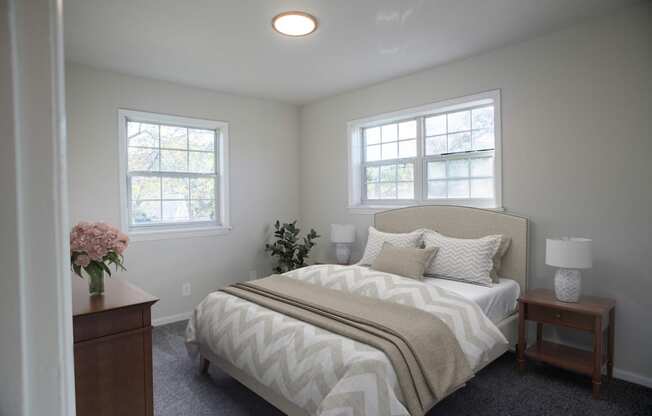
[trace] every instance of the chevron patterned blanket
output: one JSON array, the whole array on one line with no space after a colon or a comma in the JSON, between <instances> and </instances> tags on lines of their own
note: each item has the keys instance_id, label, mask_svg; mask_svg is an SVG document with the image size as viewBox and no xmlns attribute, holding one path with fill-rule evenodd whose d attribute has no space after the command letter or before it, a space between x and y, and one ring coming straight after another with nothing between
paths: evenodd
<instances>
[{"instance_id":1,"label":"chevron patterned blanket","mask_svg":"<svg viewBox=\"0 0 652 416\"><path fill-rule=\"evenodd\" d=\"M187 327L187 344L190 352L196 352L201 345L312 415L409 415L396 373L386 354L368 345L323 329L224 292L215 292L206 297L196 309ZM475 303L451 292L413 280L356 266L317 265L289 272L284 276L318 286L408 306L432 314L445 323L455 336L471 368L476 371L505 351L508 342Z\"/></svg>"}]
</instances>

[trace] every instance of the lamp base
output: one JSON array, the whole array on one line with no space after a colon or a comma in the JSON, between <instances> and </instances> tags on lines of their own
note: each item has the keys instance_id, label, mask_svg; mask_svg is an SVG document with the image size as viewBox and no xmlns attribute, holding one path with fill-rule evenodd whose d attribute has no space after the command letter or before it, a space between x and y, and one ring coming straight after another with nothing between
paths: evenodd
<instances>
[{"instance_id":1,"label":"lamp base","mask_svg":"<svg viewBox=\"0 0 652 416\"><path fill-rule=\"evenodd\" d=\"M344 265L348 264L350 259L351 249L350 244L346 243L335 243L335 253L338 264Z\"/></svg>"},{"instance_id":2,"label":"lamp base","mask_svg":"<svg viewBox=\"0 0 652 416\"><path fill-rule=\"evenodd\" d=\"M561 268L556 271L554 282L555 292L556 298L560 301L574 303L579 301L581 290L581 273L579 270L571 269L565 269Z\"/></svg>"}]
</instances>

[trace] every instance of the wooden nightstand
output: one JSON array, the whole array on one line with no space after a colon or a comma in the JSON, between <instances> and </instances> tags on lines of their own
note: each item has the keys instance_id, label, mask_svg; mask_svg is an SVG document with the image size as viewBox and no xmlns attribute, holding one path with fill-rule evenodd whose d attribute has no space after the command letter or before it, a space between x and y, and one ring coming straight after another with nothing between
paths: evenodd
<instances>
[{"instance_id":1,"label":"wooden nightstand","mask_svg":"<svg viewBox=\"0 0 652 416\"><path fill-rule=\"evenodd\" d=\"M598 399L601 383L603 366L606 360L608 378L611 380L613 373L614 339L615 321L615 301L605 298L583 296L578 303L567 303L556 300L554 292L546 289L535 289L529 291L519 298L519 334L517 350L518 363L520 370L524 369L525 363L525 357L592 376L593 390L593 397ZM587 351L542 340L542 330L544 324L561 326L593 333L593 351ZM526 320L537 321L537 335L535 344L527 348L526 343L527 333ZM604 331L608 327L606 358L604 352Z\"/></svg>"}]
</instances>

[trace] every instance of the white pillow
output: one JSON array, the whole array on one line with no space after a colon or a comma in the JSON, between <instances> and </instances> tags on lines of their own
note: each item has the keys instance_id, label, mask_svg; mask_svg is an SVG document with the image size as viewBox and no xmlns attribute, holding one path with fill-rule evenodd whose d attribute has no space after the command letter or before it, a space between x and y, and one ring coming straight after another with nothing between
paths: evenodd
<instances>
[{"instance_id":1,"label":"white pillow","mask_svg":"<svg viewBox=\"0 0 652 416\"><path fill-rule=\"evenodd\" d=\"M501 244L502 235L491 235L476 239L464 239L449 237L431 230L425 230L423 236L424 242L426 247L434 246L439 248L437 254L426 270L424 274L487 286L491 286L492 282L491 273L494 267L493 260Z\"/></svg>"},{"instance_id":2,"label":"white pillow","mask_svg":"<svg viewBox=\"0 0 652 416\"><path fill-rule=\"evenodd\" d=\"M402 248L415 248L420 245L422 234L422 230L417 230L410 233L388 233L379 231L370 226L368 239L362 259L356 264L361 265L371 265L380 252L385 241L395 247Z\"/></svg>"}]
</instances>

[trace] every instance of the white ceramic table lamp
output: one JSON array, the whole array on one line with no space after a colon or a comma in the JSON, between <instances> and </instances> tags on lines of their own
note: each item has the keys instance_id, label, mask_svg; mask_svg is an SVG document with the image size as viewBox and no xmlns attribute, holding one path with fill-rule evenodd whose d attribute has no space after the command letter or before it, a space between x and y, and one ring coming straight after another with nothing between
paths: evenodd
<instances>
[{"instance_id":1,"label":"white ceramic table lamp","mask_svg":"<svg viewBox=\"0 0 652 416\"><path fill-rule=\"evenodd\" d=\"M355 240L355 226L350 224L331 224L331 242L335 244L335 252L337 260L339 264L348 264L351 252L351 245Z\"/></svg>"},{"instance_id":2,"label":"white ceramic table lamp","mask_svg":"<svg viewBox=\"0 0 652 416\"><path fill-rule=\"evenodd\" d=\"M560 239L546 239L546 264L549 265L559 267L555 275L554 283L555 289L555 294L558 300L565 302L578 302L581 292L581 273L579 269L592 268L592 240L585 238L564 238Z\"/></svg>"}]
</instances>

